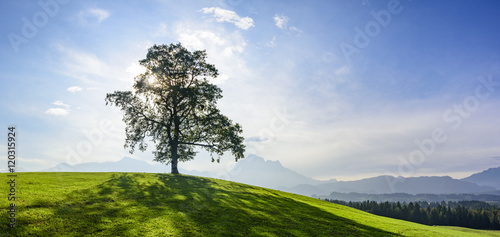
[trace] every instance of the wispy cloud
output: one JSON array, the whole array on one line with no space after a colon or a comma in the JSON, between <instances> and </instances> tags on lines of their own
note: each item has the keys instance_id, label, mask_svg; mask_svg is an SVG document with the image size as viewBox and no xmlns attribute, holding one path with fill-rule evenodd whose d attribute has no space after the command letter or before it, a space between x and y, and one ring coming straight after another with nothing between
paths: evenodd
<instances>
[{"instance_id":1,"label":"wispy cloud","mask_svg":"<svg viewBox=\"0 0 500 237\"><path fill-rule=\"evenodd\" d=\"M225 22L234 23L236 27L241 28L239 29L247 30L251 27L255 27L254 22L252 18L248 17L240 17L236 12L224 9L217 7L213 7L209 8L203 8L201 11L205 14L212 14L213 19L218 22Z\"/></svg>"},{"instance_id":2,"label":"wispy cloud","mask_svg":"<svg viewBox=\"0 0 500 237\"><path fill-rule=\"evenodd\" d=\"M277 27L284 30L287 30L298 33L304 33L300 29L294 26L288 26L288 21L289 23L290 18L284 15L280 15L276 14L275 15L273 18Z\"/></svg>"},{"instance_id":3,"label":"wispy cloud","mask_svg":"<svg viewBox=\"0 0 500 237\"><path fill-rule=\"evenodd\" d=\"M67 88L67 91L74 93L81 91L82 91L82 88L78 86L74 86Z\"/></svg>"},{"instance_id":4,"label":"wispy cloud","mask_svg":"<svg viewBox=\"0 0 500 237\"><path fill-rule=\"evenodd\" d=\"M256 136L253 136L245 138L245 142L265 142L269 141L269 138L265 137Z\"/></svg>"},{"instance_id":5,"label":"wispy cloud","mask_svg":"<svg viewBox=\"0 0 500 237\"><path fill-rule=\"evenodd\" d=\"M275 23L275 24L278 28L282 29L286 28L286 25L289 19L287 16L281 15L276 14L273 19L274 19Z\"/></svg>"},{"instance_id":6,"label":"wispy cloud","mask_svg":"<svg viewBox=\"0 0 500 237\"><path fill-rule=\"evenodd\" d=\"M232 55L243 52L246 45L246 42L237 34L234 36L224 36L220 33L208 30L185 30L185 29L179 32L179 39L186 47L198 50L210 48L214 47L218 48L218 52L223 56L228 57L234 56Z\"/></svg>"},{"instance_id":7,"label":"wispy cloud","mask_svg":"<svg viewBox=\"0 0 500 237\"><path fill-rule=\"evenodd\" d=\"M289 27L289 30L295 32L299 33L303 33L303 31L294 26Z\"/></svg>"},{"instance_id":8,"label":"wispy cloud","mask_svg":"<svg viewBox=\"0 0 500 237\"><path fill-rule=\"evenodd\" d=\"M268 42L266 42L266 46L268 47L272 47L271 48L276 46L276 36L273 36L272 40Z\"/></svg>"},{"instance_id":9,"label":"wispy cloud","mask_svg":"<svg viewBox=\"0 0 500 237\"><path fill-rule=\"evenodd\" d=\"M56 45L57 50L62 53L61 58L61 63L65 68L65 74L78 78L82 79L87 80L84 75L103 75L104 73L105 64L94 54L84 52L75 50L61 45Z\"/></svg>"},{"instance_id":10,"label":"wispy cloud","mask_svg":"<svg viewBox=\"0 0 500 237\"><path fill-rule=\"evenodd\" d=\"M84 11L81 11L78 15L78 20L81 25L87 25L93 23L100 23L106 19L109 18L110 14L109 12L103 9L98 8L94 8L92 9L88 9Z\"/></svg>"},{"instance_id":11,"label":"wispy cloud","mask_svg":"<svg viewBox=\"0 0 500 237\"><path fill-rule=\"evenodd\" d=\"M50 114L58 116L65 116L69 114L69 111L67 109L61 108L51 108L46 111L47 114Z\"/></svg>"},{"instance_id":12,"label":"wispy cloud","mask_svg":"<svg viewBox=\"0 0 500 237\"><path fill-rule=\"evenodd\" d=\"M67 109L69 109L71 106L62 102L61 100L56 100L58 101L53 101L55 102L51 103L57 106L61 106Z\"/></svg>"},{"instance_id":13,"label":"wispy cloud","mask_svg":"<svg viewBox=\"0 0 500 237\"><path fill-rule=\"evenodd\" d=\"M146 70L146 68L145 68L138 63L137 62L133 62L126 68L126 72L132 74L130 75L136 76L145 72Z\"/></svg>"},{"instance_id":14,"label":"wispy cloud","mask_svg":"<svg viewBox=\"0 0 500 237\"><path fill-rule=\"evenodd\" d=\"M339 68L334 71L335 75L339 76L344 75L346 75L350 73L350 71L349 67L345 66L343 66Z\"/></svg>"},{"instance_id":15,"label":"wispy cloud","mask_svg":"<svg viewBox=\"0 0 500 237\"><path fill-rule=\"evenodd\" d=\"M63 103L63 101L59 100L52 102L53 105L60 106L59 108L51 108L46 111L45 112L45 113L54 115L59 116L64 116L68 115L71 110L70 109L71 106L67 104ZM61 107L63 108L60 108Z\"/></svg>"},{"instance_id":16,"label":"wispy cloud","mask_svg":"<svg viewBox=\"0 0 500 237\"><path fill-rule=\"evenodd\" d=\"M231 60L235 61L234 55L242 53L246 45L246 42L236 42L231 38L225 38L218 33L206 30L185 30L185 29L178 32L178 37L180 42L182 42L184 46L197 50L202 49L206 49L210 52L214 52L218 52L220 56L216 57L215 60L217 62L225 62L223 63L216 63L216 65L228 64L229 66ZM211 83L221 84L230 77L227 75L221 74ZM214 53L210 55L215 55Z\"/></svg>"},{"instance_id":17,"label":"wispy cloud","mask_svg":"<svg viewBox=\"0 0 500 237\"><path fill-rule=\"evenodd\" d=\"M167 34L167 25L165 23L161 23L158 27L156 31L157 32L155 32L151 35L155 37L160 37L168 35Z\"/></svg>"},{"instance_id":18,"label":"wispy cloud","mask_svg":"<svg viewBox=\"0 0 500 237\"><path fill-rule=\"evenodd\" d=\"M102 9L90 9L89 12L92 15L97 18L97 20L99 23L106 19L110 16L110 14L109 12Z\"/></svg>"},{"instance_id":19,"label":"wispy cloud","mask_svg":"<svg viewBox=\"0 0 500 237\"><path fill-rule=\"evenodd\" d=\"M213 63L219 70L219 76L211 81L212 83L219 84L223 84L226 80L230 80L232 78L241 78L241 75L249 75L248 69L244 60L243 55L246 49L247 43L241 31L233 31L229 32L220 27L212 27L208 24L202 25L204 26L186 23L182 23L175 26L177 38L184 46L190 50L206 50L208 55L210 55L210 63Z\"/></svg>"},{"instance_id":20,"label":"wispy cloud","mask_svg":"<svg viewBox=\"0 0 500 237\"><path fill-rule=\"evenodd\" d=\"M214 32L207 30L182 30L179 32L179 40L187 47L199 50L204 48L208 45L222 46L226 44L226 40L225 40L218 34Z\"/></svg>"}]
</instances>

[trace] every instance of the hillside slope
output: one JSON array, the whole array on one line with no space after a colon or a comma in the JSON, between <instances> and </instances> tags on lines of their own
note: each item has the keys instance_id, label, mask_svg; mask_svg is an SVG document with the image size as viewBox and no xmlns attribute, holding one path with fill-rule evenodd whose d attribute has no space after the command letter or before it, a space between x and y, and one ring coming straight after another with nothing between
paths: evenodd
<instances>
[{"instance_id":1,"label":"hillside slope","mask_svg":"<svg viewBox=\"0 0 500 237\"><path fill-rule=\"evenodd\" d=\"M130 173L20 173L16 179L17 213L18 228L8 228L7 207L9 203L7 198L0 199L0 236L54 235L69 234L77 236L91 235L96 236L332 236L336 235L369 236L469 236L460 229L447 229L422 225L373 215L350 208L303 196L222 180L183 175ZM4 186L1 192L4 197L8 191ZM6 174L0 174L1 180L7 180ZM498 232L484 232L479 233L494 234Z\"/></svg>"}]
</instances>

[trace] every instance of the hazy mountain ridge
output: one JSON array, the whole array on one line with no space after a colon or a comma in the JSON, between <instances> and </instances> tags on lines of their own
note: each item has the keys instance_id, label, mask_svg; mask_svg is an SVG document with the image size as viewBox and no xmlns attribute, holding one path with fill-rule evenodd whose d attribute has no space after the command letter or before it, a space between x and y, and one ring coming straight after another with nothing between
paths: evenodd
<instances>
[{"instance_id":1,"label":"hazy mountain ridge","mask_svg":"<svg viewBox=\"0 0 500 237\"><path fill-rule=\"evenodd\" d=\"M413 194L423 194L427 193L438 194L471 193L493 192L497 190L493 187L487 186L481 186L477 184L465 181L454 179L448 176L436 176L426 177L428 176L406 178L389 176L379 176L353 181L340 181L333 183L321 184L313 186L297 185L296 186L282 189L284 191L306 195L327 195L332 192L347 193L380 194L402 193ZM316 193L312 192L316 189Z\"/></svg>"},{"instance_id":2,"label":"hazy mountain ridge","mask_svg":"<svg viewBox=\"0 0 500 237\"><path fill-rule=\"evenodd\" d=\"M316 185L328 182L336 182L336 180L322 181L311 178L298 173L290 169L283 167L279 161L275 161L265 160L261 157L255 155L251 155L246 158L238 162L229 172L230 176L230 180L234 181L268 188L279 189L282 187L289 187L297 185Z\"/></svg>"},{"instance_id":3,"label":"hazy mountain ridge","mask_svg":"<svg viewBox=\"0 0 500 237\"><path fill-rule=\"evenodd\" d=\"M31 172L27 170L20 166L16 166L15 168L15 172ZM3 168L5 169L0 169L0 173L8 173L9 171L9 169L7 168Z\"/></svg>"},{"instance_id":4,"label":"hazy mountain ridge","mask_svg":"<svg viewBox=\"0 0 500 237\"><path fill-rule=\"evenodd\" d=\"M131 172L154 173L170 173L170 166L165 165L160 163L154 164L149 164L148 162L127 157L123 157L121 160L113 162L92 162L80 164L72 165L66 163L62 163L54 167L47 169L40 170L39 172ZM181 173L193 175L197 176L214 177L215 175L209 172L200 172L194 170L190 171L182 169L178 169Z\"/></svg>"},{"instance_id":5,"label":"hazy mountain ridge","mask_svg":"<svg viewBox=\"0 0 500 237\"><path fill-rule=\"evenodd\" d=\"M168 172L167 166L163 165L151 165L146 162L127 157L123 157L121 160L113 162L93 162L71 165L66 163L62 163L54 167L47 169L41 170L41 172L136 172L159 173Z\"/></svg>"},{"instance_id":6,"label":"hazy mountain ridge","mask_svg":"<svg viewBox=\"0 0 500 237\"><path fill-rule=\"evenodd\" d=\"M321 181L305 176L287 168L283 167L279 161L275 161L265 160L261 157L255 155L251 155L246 158L241 160L231 169L227 172L214 173L208 172L201 172L194 170L186 170L179 168L180 173L185 174L207 177L225 179L257 186L266 187L275 189L279 187L293 186L299 184L319 184L327 182L335 182L335 180ZM54 167L48 169L40 170L40 172L133 172L156 173L166 173L170 172L170 167L163 164L150 164L146 162L127 157L123 157L121 160L113 162L92 162L74 165L70 165L66 163L62 163Z\"/></svg>"},{"instance_id":7,"label":"hazy mountain ridge","mask_svg":"<svg viewBox=\"0 0 500 237\"><path fill-rule=\"evenodd\" d=\"M390 193L407 193L412 194L429 193L440 194L463 193L473 193L491 191L496 190L491 187L482 187L476 184L454 179L448 176L441 176L443 177L434 176L426 177L428 176L406 178L400 177L396 178L391 176L379 176L377 177L364 179L357 181L347 181L329 185L330 190L341 192L360 192L373 194Z\"/></svg>"},{"instance_id":8,"label":"hazy mountain ridge","mask_svg":"<svg viewBox=\"0 0 500 237\"><path fill-rule=\"evenodd\" d=\"M257 186L266 187L308 196L316 195L325 196L333 192L344 193L380 194L403 193L415 195L424 193L435 194L480 193L496 195L500 193L496 188L498 184L500 167L489 169L460 180L454 179L448 176L416 177L409 178L386 176L380 176L353 181L339 181L333 180L321 181L305 176L285 167L278 161L271 161L255 155L251 155L235 164L229 171L217 173L192 171L180 169L180 173L206 177L225 179ZM124 156L121 160L113 162L92 162L74 165L63 163L49 169L41 170L47 172L133 172L156 173L166 173L170 172L169 166L160 163L154 164ZM491 186L483 186L487 183Z\"/></svg>"},{"instance_id":9,"label":"hazy mountain ridge","mask_svg":"<svg viewBox=\"0 0 500 237\"><path fill-rule=\"evenodd\" d=\"M495 188L500 190L500 167L496 167L498 168L491 168L478 173L476 173L468 177L461 179L461 180L486 186L490 186L495 187Z\"/></svg>"}]
</instances>

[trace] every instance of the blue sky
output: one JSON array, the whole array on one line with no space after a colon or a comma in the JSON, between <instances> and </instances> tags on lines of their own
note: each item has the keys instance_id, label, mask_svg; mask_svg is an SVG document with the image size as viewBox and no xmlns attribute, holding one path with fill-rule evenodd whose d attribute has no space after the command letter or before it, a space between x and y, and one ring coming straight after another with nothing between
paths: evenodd
<instances>
[{"instance_id":1,"label":"blue sky","mask_svg":"<svg viewBox=\"0 0 500 237\"><path fill-rule=\"evenodd\" d=\"M220 75L214 82L223 89L224 98L218 102L223 113L242 125L247 145L247 154L256 154L268 160L278 160L287 167L314 178L348 180L384 174L399 176L446 175L458 178L492 167L500 166L500 66L500 1L362 0L314 1L256 1L234 0L210 1L108 1L42 0L38 1L2 1L1 14L0 125L6 129L11 124L17 125L19 141L19 165L29 170L38 170L51 167L62 162L73 163L115 161L126 155L150 162L154 159L151 150L130 154L124 148L124 126L120 109L104 105L105 94L118 90L132 90L134 76L142 72L137 60L144 59L148 48L155 44L181 43L190 50L207 49L208 60L218 68ZM180 165L183 169L225 173L236 163L230 155L223 156L221 164L211 163L208 155L201 151L195 160ZM4 141L0 149L7 151Z\"/></svg>"}]
</instances>

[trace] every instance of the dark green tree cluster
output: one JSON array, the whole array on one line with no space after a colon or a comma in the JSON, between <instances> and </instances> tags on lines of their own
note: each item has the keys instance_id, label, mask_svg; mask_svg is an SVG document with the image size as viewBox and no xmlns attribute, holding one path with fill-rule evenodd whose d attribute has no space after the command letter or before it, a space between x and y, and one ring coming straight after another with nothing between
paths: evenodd
<instances>
[{"instance_id":1,"label":"dark green tree cluster","mask_svg":"<svg viewBox=\"0 0 500 237\"><path fill-rule=\"evenodd\" d=\"M456 226L479 229L489 229L500 230L500 208L484 202L474 201L446 202L436 202L430 203L423 201L406 203L394 202L377 202L373 201L353 202L325 199L326 201L351 207L374 214L429 225Z\"/></svg>"}]
</instances>

